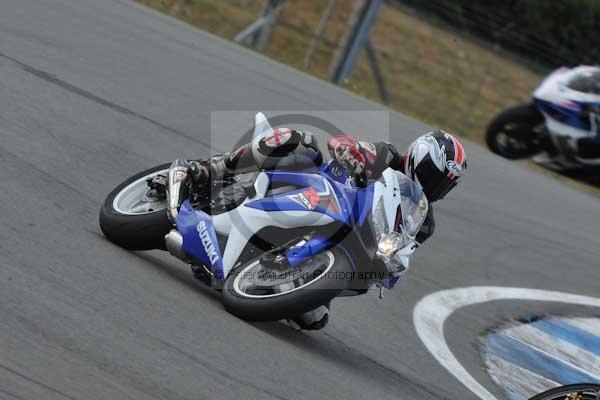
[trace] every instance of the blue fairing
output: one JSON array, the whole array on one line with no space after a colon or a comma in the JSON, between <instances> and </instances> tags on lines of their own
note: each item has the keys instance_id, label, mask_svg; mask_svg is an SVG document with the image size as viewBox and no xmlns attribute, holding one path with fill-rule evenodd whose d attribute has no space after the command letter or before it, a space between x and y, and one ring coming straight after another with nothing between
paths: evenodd
<instances>
[{"instance_id":1,"label":"blue fairing","mask_svg":"<svg viewBox=\"0 0 600 400\"><path fill-rule=\"evenodd\" d=\"M382 286L388 289L392 289L394 287L401 277L401 275L400 274L396 274L391 277L387 279L382 280L381 283Z\"/></svg>"},{"instance_id":2,"label":"blue fairing","mask_svg":"<svg viewBox=\"0 0 600 400\"><path fill-rule=\"evenodd\" d=\"M224 278L221 252L218 243L215 230L210 215L195 209L191 205L189 200L185 200L181 206L176 221L177 228L183 237L183 248L185 252L203 264L211 267L211 271L216 278L220 279Z\"/></svg>"},{"instance_id":3,"label":"blue fairing","mask_svg":"<svg viewBox=\"0 0 600 400\"><path fill-rule=\"evenodd\" d=\"M589 119L583 116L582 111L584 109L585 103L574 101L569 101L569 105L563 105L535 98L534 99L534 103L538 108L538 109L552 118L560 122L582 130L590 130L591 127Z\"/></svg>"},{"instance_id":4,"label":"blue fairing","mask_svg":"<svg viewBox=\"0 0 600 400\"><path fill-rule=\"evenodd\" d=\"M318 170L320 174L328 176L330 180L336 181L336 182L344 184L352 182L348 175L345 171L343 167L337 162L332 160L320 166Z\"/></svg>"},{"instance_id":5,"label":"blue fairing","mask_svg":"<svg viewBox=\"0 0 600 400\"><path fill-rule=\"evenodd\" d=\"M355 192L355 197L354 202L353 213L355 220L358 224L358 225L362 226L371 212L374 192L374 184L371 184L366 188L362 190Z\"/></svg>"},{"instance_id":6,"label":"blue fairing","mask_svg":"<svg viewBox=\"0 0 600 400\"><path fill-rule=\"evenodd\" d=\"M342 167L337 162L332 160L321 167L321 173L329 178L337 193L342 193L350 207L353 219L358 226L362 225L371 211L373 198L374 184L371 184L365 188L358 188L354 179L349 177Z\"/></svg>"},{"instance_id":7,"label":"blue fairing","mask_svg":"<svg viewBox=\"0 0 600 400\"><path fill-rule=\"evenodd\" d=\"M311 211L329 215L332 219L350 227L364 224L372 208L374 185L370 185L366 188L357 188L353 179L349 178L340 166L334 162L330 162L314 170L308 171L272 171L266 172L272 186L291 185L300 189L245 203L245 206L266 211ZM200 210L194 209L187 199L181 206L176 221L177 230L183 235L183 250L197 262L209 266L215 278L224 279L222 256L211 216ZM291 265L297 265L309 258L336 244L324 237L318 235L308 240L304 245L291 248L288 254L288 259Z\"/></svg>"},{"instance_id":8,"label":"blue fairing","mask_svg":"<svg viewBox=\"0 0 600 400\"><path fill-rule=\"evenodd\" d=\"M302 188L297 190L246 203L245 206L267 211L313 211L328 215L335 220L350 226L355 224L362 225L371 211L373 192L373 184L365 188L357 188L354 182L335 161L331 161L312 171L273 171L267 172L271 185L275 186L290 185ZM329 191L329 187L333 188L333 192ZM330 185L326 185L326 179Z\"/></svg>"},{"instance_id":9,"label":"blue fairing","mask_svg":"<svg viewBox=\"0 0 600 400\"><path fill-rule=\"evenodd\" d=\"M271 185L281 185L292 184L301 187L313 187L316 191L321 192L326 189L325 184L319 173L319 169L312 171L266 171L268 177Z\"/></svg>"}]
</instances>

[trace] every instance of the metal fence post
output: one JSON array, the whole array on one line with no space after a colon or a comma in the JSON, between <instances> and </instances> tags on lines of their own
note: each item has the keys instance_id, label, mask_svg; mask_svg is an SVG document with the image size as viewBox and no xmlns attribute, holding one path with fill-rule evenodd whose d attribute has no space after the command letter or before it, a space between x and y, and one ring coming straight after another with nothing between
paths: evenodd
<instances>
[{"instance_id":1,"label":"metal fence post","mask_svg":"<svg viewBox=\"0 0 600 400\"><path fill-rule=\"evenodd\" d=\"M357 0L352 15L349 20L348 28L342 40L340 47L335 56L330 66L330 80L339 85L343 85L345 80L351 73L354 67L359 54L360 50L367 46L369 60L377 82L382 100L387 103L388 99L388 94L384 82L375 54L375 49L369 42L369 33L376 19L383 0Z\"/></svg>"},{"instance_id":2,"label":"metal fence post","mask_svg":"<svg viewBox=\"0 0 600 400\"><path fill-rule=\"evenodd\" d=\"M308 69L313 54L320 42L325 29L333 11L335 4L336 0L329 0L327 7L320 20L319 24L317 28L314 36L310 44L304 59L304 69Z\"/></svg>"},{"instance_id":3,"label":"metal fence post","mask_svg":"<svg viewBox=\"0 0 600 400\"><path fill-rule=\"evenodd\" d=\"M368 58L371 65L376 83L379 91L380 97L385 105L389 104L389 93L386 87L382 72L379 65L376 55L376 51L372 44L370 39L368 39L365 45L365 50L366 48Z\"/></svg>"},{"instance_id":4,"label":"metal fence post","mask_svg":"<svg viewBox=\"0 0 600 400\"><path fill-rule=\"evenodd\" d=\"M234 41L242 44L249 43L253 47L260 51L263 51L269 39L273 24L285 1L286 0L267 0L267 1L261 12L260 16L257 20L235 36Z\"/></svg>"}]
</instances>

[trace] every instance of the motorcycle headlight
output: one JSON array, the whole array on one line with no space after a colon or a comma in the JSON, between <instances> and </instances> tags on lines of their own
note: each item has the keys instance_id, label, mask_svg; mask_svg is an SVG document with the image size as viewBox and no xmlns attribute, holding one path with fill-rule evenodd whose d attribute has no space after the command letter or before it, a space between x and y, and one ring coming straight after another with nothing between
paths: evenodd
<instances>
[{"instance_id":1,"label":"motorcycle headlight","mask_svg":"<svg viewBox=\"0 0 600 400\"><path fill-rule=\"evenodd\" d=\"M376 256L382 261L386 268L391 273L403 272L408 266L407 258L403 253L404 250L411 241L410 237L403 230L399 232L394 230L388 226L383 199L380 199L372 215L373 232L377 241L377 245Z\"/></svg>"},{"instance_id":2,"label":"motorcycle headlight","mask_svg":"<svg viewBox=\"0 0 600 400\"><path fill-rule=\"evenodd\" d=\"M393 232L380 235L378 243L378 249L376 253L378 257L382 260L389 272L394 273L404 272L408 267L408 258L404 252L411 246L407 246L410 242L403 233Z\"/></svg>"},{"instance_id":3,"label":"motorcycle headlight","mask_svg":"<svg viewBox=\"0 0 600 400\"><path fill-rule=\"evenodd\" d=\"M404 241L402 236L399 232L391 231L393 232L379 234L379 237L377 255L380 256L390 256L397 252L402 246Z\"/></svg>"}]
</instances>

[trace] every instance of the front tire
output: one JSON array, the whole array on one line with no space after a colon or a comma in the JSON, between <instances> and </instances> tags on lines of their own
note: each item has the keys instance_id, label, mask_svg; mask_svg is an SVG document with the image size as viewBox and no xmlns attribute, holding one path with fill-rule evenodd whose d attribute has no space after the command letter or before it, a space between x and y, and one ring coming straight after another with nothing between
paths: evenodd
<instances>
[{"instance_id":1,"label":"front tire","mask_svg":"<svg viewBox=\"0 0 600 400\"><path fill-rule=\"evenodd\" d=\"M486 132L486 143L491 151L507 159L516 159L529 158L541 151L539 144L539 140L541 135L540 129L544 128L544 117L537 109L534 104L530 103L509 108L500 113L489 125Z\"/></svg>"},{"instance_id":2,"label":"front tire","mask_svg":"<svg viewBox=\"0 0 600 400\"><path fill-rule=\"evenodd\" d=\"M227 311L243 319L253 321L273 321L288 318L314 309L329 302L347 287L353 270L350 262L344 253L336 249L329 249L315 256L310 261L319 256L329 258L331 265L327 264L321 271L308 273L304 276L316 277L307 283L286 291L271 293L266 289L264 294L259 291L247 292L239 288L243 284L247 274L252 274L252 267L260 263L261 257L255 259L245 263L233 270L225 282L223 290L223 302ZM292 282L297 285L298 279Z\"/></svg>"},{"instance_id":3,"label":"front tire","mask_svg":"<svg viewBox=\"0 0 600 400\"><path fill-rule=\"evenodd\" d=\"M554 388L534 396L528 400L563 400L573 398L573 399L588 400L597 400L600 396L600 385L596 384L573 384Z\"/></svg>"},{"instance_id":4,"label":"front tire","mask_svg":"<svg viewBox=\"0 0 600 400\"><path fill-rule=\"evenodd\" d=\"M139 173L126 180L114 189L105 200L101 208L99 218L100 228L107 239L116 244L128 250L142 250L165 249L164 236L174 227L168 218L166 200L163 203L159 201L153 203L147 202L146 209L138 207L134 209L122 203L133 203L140 192L144 190L145 179L164 172L166 174L170 164L164 164ZM132 199L126 199L127 195Z\"/></svg>"}]
</instances>

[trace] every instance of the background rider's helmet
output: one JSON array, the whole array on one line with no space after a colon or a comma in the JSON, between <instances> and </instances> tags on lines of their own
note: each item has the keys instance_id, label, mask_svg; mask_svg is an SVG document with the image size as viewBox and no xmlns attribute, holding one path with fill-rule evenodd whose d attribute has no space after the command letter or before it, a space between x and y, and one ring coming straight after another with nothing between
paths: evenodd
<instances>
[{"instance_id":1,"label":"background rider's helmet","mask_svg":"<svg viewBox=\"0 0 600 400\"><path fill-rule=\"evenodd\" d=\"M405 174L421 186L430 203L442 198L457 185L467 167L466 155L462 144L450 134L440 130L436 130L420 137L412 143L405 158Z\"/></svg>"}]
</instances>

